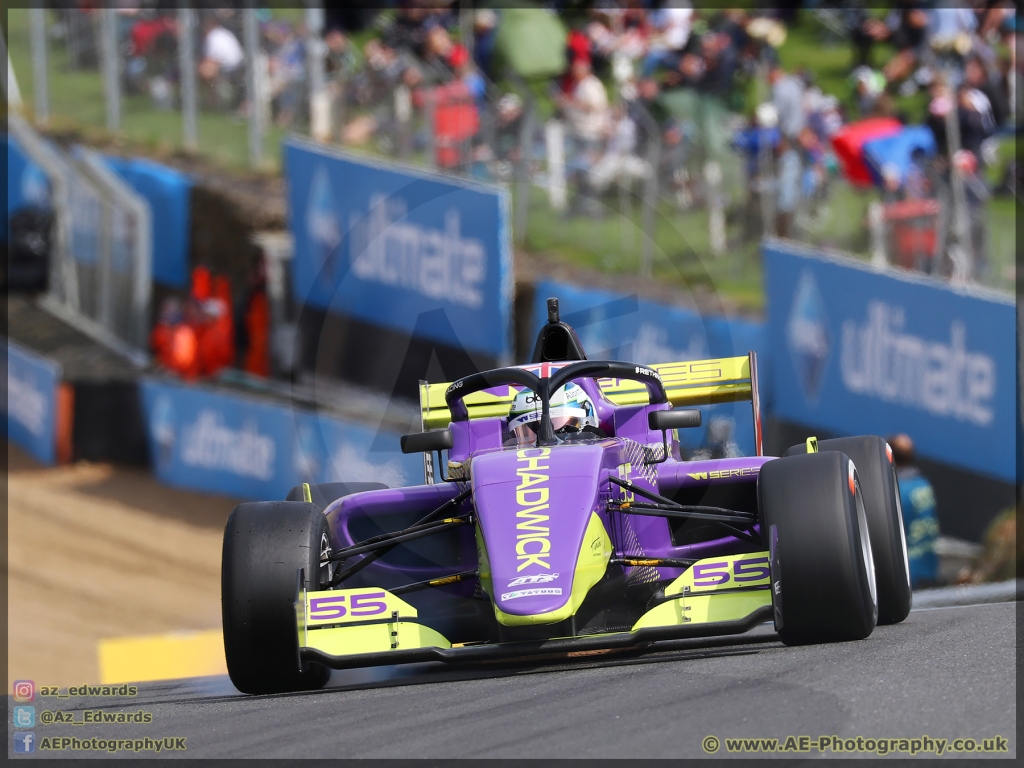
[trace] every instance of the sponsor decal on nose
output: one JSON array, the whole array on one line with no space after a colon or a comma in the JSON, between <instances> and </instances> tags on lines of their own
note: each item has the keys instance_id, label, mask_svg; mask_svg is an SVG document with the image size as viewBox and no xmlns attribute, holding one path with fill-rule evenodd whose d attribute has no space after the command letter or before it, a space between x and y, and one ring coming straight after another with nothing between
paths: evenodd
<instances>
[{"instance_id":1,"label":"sponsor decal on nose","mask_svg":"<svg viewBox=\"0 0 1024 768\"><path fill-rule=\"evenodd\" d=\"M532 564L550 570L550 529L546 524L550 517L542 512L549 508L550 491L547 485L550 480L548 458L551 448L527 448L517 452L517 474L519 481L516 488L517 522L516 552L519 563L517 571L523 571Z\"/></svg>"}]
</instances>

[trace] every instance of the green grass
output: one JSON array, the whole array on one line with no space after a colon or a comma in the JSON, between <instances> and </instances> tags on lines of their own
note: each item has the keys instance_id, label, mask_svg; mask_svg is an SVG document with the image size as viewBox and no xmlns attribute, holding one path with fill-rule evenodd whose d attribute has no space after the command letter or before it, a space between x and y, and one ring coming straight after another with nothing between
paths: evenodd
<instances>
[{"instance_id":1,"label":"green grass","mask_svg":"<svg viewBox=\"0 0 1024 768\"><path fill-rule=\"evenodd\" d=\"M800 16L800 22L789 29L785 43L778 51L780 61L787 72L805 68L814 73L817 86L825 93L836 96L846 108L851 119L856 119L857 113L854 89L849 77L854 67L853 47L846 41L830 42L823 33L823 27L815 21L810 13L803 11ZM905 115L910 123L923 122L930 96L923 90L910 96L894 96L894 105L897 112ZM868 63L878 70L895 55L896 49L886 42L874 45Z\"/></svg>"},{"instance_id":2,"label":"green grass","mask_svg":"<svg viewBox=\"0 0 1024 768\"><path fill-rule=\"evenodd\" d=\"M662 200L654 218L653 277L658 283L725 296L744 309L757 310L762 308L761 272L756 243L729 247L724 254L716 257L710 254L708 215L705 210L680 212ZM640 205L635 202L620 211L618 198L614 194L605 200L604 215L598 218L582 215L564 216L551 208L544 190L534 187L531 194L525 246L528 251L541 252L568 263L610 274L637 275L640 268L643 234ZM731 244L738 241L738 224L727 226L727 236Z\"/></svg>"},{"instance_id":3,"label":"green grass","mask_svg":"<svg viewBox=\"0 0 1024 768\"><path fill-rule=\"evenodd\" d=\"M136 149L151 155L164 155L183 150L181 112L155 110L149 95L122 95L121 131L115 137L106 130L105 98L101 74L97 71L71 69L66 49L55 41L48 45L48 71L50 127L53 131L76 133L89 143L101 143L113 140L128 149ZM233 170L250 169L247 122L228 113L200 111L198 118L199 153L221 167ZM8 10L9 51L28 114L32 113L33 77L29 39L29 10L21 8ZM280 172L280 143L288 131L268 124L264 138L265 172ZM274 12L295 15L297 9L279 9Z\"/></svg>"},{"instance_id":4,"label":"green grass","mask_svg":"<svg viewBox=\"0 0 1024 768\"><path fill-rule=\"evenodd\" d=\"M988 209L988 250L990 266L985 282L990 286L1009 291L1015 290L1015 268L1017 220L1019 203L1012 197L998 197L991 200Z\"/></svg>"}]
</instances>

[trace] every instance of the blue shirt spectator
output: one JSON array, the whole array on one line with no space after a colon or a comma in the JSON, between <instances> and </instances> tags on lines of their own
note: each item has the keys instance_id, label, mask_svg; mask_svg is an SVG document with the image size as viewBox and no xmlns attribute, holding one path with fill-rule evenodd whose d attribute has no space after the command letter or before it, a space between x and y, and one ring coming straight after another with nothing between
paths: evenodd
<instances>
[{"instance_id":1,"label":"blue shirt spectator","mask_svg":"<svg viewBox=\"0 0 1024 768\"><path fill-rule=\"evenodd\" d=\"M913 444L908 435L900 434L889 439L898 480L906 539L911 582L913 589L936 586L938 582L938 560L935 549L939 533L934 492L930 483L913 464Z\"/></svg>"}]
</instances>

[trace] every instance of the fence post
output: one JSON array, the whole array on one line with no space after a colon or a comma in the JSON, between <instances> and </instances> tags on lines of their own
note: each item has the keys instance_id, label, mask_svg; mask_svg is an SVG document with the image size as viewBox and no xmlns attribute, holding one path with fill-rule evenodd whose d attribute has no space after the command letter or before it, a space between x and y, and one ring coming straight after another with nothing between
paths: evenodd
<instances>
[{"instance_id":1,"label":"fence post","mask_svg":"<svg viewBox=\"0 0 1024 768\"><path fill-rule=\"evenodd\" d=\"M535 120L535 103L531 95L524 104L524 112L520 138L520 155L516 165L517 187L514 234L516 242L520 244L524 243L526 238L531 182L530 178Z\"/></svg>"},{"instance_id":2,"label":"fence post","mask_svg":"<svg viewBox=\"0 0 1024 768\"><path fill-rule=\"evenodd\" d=\"M564 127L560 120L550 119L545 125L545 139L547 159L547 179L549 200L552 207L558 211L564 210L567 201L564 135Z\"/></svg>"},{"instance_id":3,"label":"fence post","mask_svg":"<svg viewBox=\"0 0 1024 768\"><path fill-rule=\"evenodd\" d=\"M425 102L425 117L427 136L427 153L426 164L428 168L437 169L437 153L435 123L436 95L434 87L428 87Z\"/></svg>"},{"instance_id":4,"label":"fence post","mask_svg":"<svg viewBox=\"0 0 1024 768\"><path fill-rule=\"evenodd\" d=\"M708 160L704 166L704 175L707 186L707 191L709 214L709 241L711 252L717 256L725 252L726 248L726 240L725 217L722 202L722 189L723 173L720 163L714 160Z\"/></svg>"},{"instance_id":5,"label":"fence post","mask_svg":"<svg viewBox=\"0 0 1024 768\"><path fill-rule=\"evenodd\" d=\"M472 6L472 0L460 0L460 40L467 52L469 60L472 66L474 49L473 20L474 14ZM467 176L471 175L472 169L472 137L468 136L460 142L459 153L460 157L459 170ZM481 115L481 130L483 130Z\"/></svg>"},{"instance_id":6,"label":"fence post","mask_svg":"<svg viewBox=\"0 0 1024 768\"><path fill-rule=\"evenodd\" d=\"M868 219L871 242L872 264L877 267L885 267L888 262L886 254L884 211L883 204L879 201L872 201L868 208Z\"/></svg>"},{"instance_id":7,"label":"fence post","mask_svg":"<svg viewBox=\"0 0 1024 768\"><path fill-rule=\"evenodd\" d=\"M460 5L460 36L462 44L466 49L472 62L474 51L474 14L472 0L461 0Z\"/></svg>"},{"instance_id":8,"label":"fence post","mask_svg":"<svg viewBox=\"0 0 1024 768\"><path fill-rule=\"evenodd\" d=\"M101 41L102 47L101 54L106 100L106 119L108 132L119 132L121 125L120 68L117 33L117 20L116 11L112 8L104 8L100 10L101 30Z\"/></svg>"},{"instance_id":9,"label":"fence post","mask_svg":"<svg viewBox=\"0 0 1024 768\"><path fill-rule=\"evenodd\" d=\"M57 301L59 314L78 326L81 330L126 356L138 365L146 365L152 276L152 218L149 204L110 169L95 150L78 148L71 157L62 158L60 162L66 165L69 178L73 178L76 185L84 185L97 197L100 207L98 249L93 290L96 298L94 311L82 313L77 302ZM131 277L127 284L116 276L119 271L123 275L125 246L129 249ZM69 252L66 256L72 276L75 271L73 256ZM125 232L130 232L131 239L121 237Z\"/></svg>"},{"instance_id":10,"label":"fence post","mask_svg":"<svg viewBox=\"0 0 1024 768\"><path fill-rule=\"evenodd\" d=\"M106 332L116 334L113 318L114 305L112 280L113 262L113 253L115 246L114 228L115 206L112 200L103 195L100 205L100 213L97 264L94 287L96 292L96 314L94 318Z\"/></svg>"},{"instance_id":11,"label":"fence post","mask_svg":"<svg viewBox=\"0 0 1024 768\"><path fill-rule=\"evenodd\" d=\"M660 126L643 104L636 102L636 112L642 119L647 136L647 155L648 175L645 186L641 224L643 232L641 242L640 277L651 277L653 266L653 252L655 233L655 213L659 192L659 174L661 151L661 135Z\"/></svg>"},{"instance_id":12,"label":"fence post","mask_svg":"<svg viewBox=\"0 0 1024 768\"><path fill-rule=\"evenodd\" d=\"M263 152L263 112L257 85L258 78L257 69L259 62L259 36L255 9L248 7L243 10L243 28L245 61L249 108L249 128L248 132L250 161L251 166L255 168L262 167L264 161Z\"/></svg>"},{"instance_id":13,"label":"fence post","mask_svg":"<svg viewBox=\"0 0 1024 768\"><path fill-rule=\"evenodd\" d=\"M411 124L413 114L412 93L408 86L402 83L394 88L392 100L392 107L396 122L395 137L392 148L392 154L401 159L406 159L410 153L412 133ZM432 124L432 120L428 121Z\"/></svg>"},{"instance_id":14,"label":"fence post","mask_svg":"<svg viewBox=\"0 0 1024 768\"><path fill-rule=\"evenodd\" d=\"M324 11L322 7L316 7L311 0L307 0L307 6L305 12L305 22L307 30L306 49L307 69L309 76L310 132L314 139L325 142L330 136L330 120L329 107L324 111L325 68L324 66L325 44L323 40L324 26ZM324 130L325 116L328 127ZM321 114L326 111L327 115ZM319 113L317 107L319 103Z\"/></svg>"},{"instance_id":15,"label":"fence post","mask_svg":"<svg viewBox=\"0 0 1024 768\"><path fill-rule=\"evenodd\" d=\"M195 25L195 12L188 7L188 0L181 0L178 12L179 40L179 67L181 79L181 94L183 141L185 148L190 151L198 151L197 105L196 90Z\"/></svg>"},{"instance_id":16,"label":"fence post","mask_svg":"<svg viewBox=\"0 0 1024 768\"><path fill-rule=\"evenodd\" d=\"M7 78L3 85L4 92L9 108L20 111L23 107L20 90L10 57L4 40L0 37L0 58L7 59Z\"/></svg>"},{"instance_id":17,"label":"fence post","mask_svg":"<svg viewBox=\"0 0 1024 768\"><path fill-rule=\"evenodd\" d=\"M763 236L768 237L774 237L776 232L775 221L775 183L772 152L772 148L769 143L770 139L770 129L763 128L759 130L758 147L758 177L759 199L763 223Z\"/></svg>"},{"instance_id":18,"label":"fence post","mask_svg":"<svg viewBox=\"0 0 1024 768\"><path fill-rule=\"evenodd\" d=\"M74 310L78 311L78 294L77 279L71 248L69 176L65 163L59 155L56 148L42 139L18 113L8 113L8 129L15 137L27 155L43 169L52 184L53 190L52 200L55 218L55 239L50 258L48 296L57 302L66 303Z\"/></svg>"},{"instance_id":19,"label":"fence post","mask_svg":"<svg viewBox=\"0 0 1024 768\"><path fill-rule=\"evenodd\" d=\"M949 249L954 268L951 278L958 282L965 282L973 277L973 258L971 237L963 178L954 161L955 156L960 149L960 141L958 111L955 105L947 112L945 118L953 209L953 227L956 244ZM947 82L951 82L950 77L951 73L947 72Z\"/></svg>"},{"instance_id":20,"label":"fence post","mask_svg":"<svg viewBox=\"0 0 1024 768\"><path fill-rule=\"evenodd\" d=\"M33 107L36 123L45 127L49 121L49 106L46 35L45 30L45 8L33 6L30 10L31 34L31 45L33 68Z\"/></svg>"}]
</instances>

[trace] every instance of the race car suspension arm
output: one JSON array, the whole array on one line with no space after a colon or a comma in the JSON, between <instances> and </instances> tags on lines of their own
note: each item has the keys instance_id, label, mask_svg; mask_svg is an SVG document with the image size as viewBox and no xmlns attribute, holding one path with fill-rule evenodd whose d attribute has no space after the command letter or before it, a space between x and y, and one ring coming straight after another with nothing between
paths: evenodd
<instances>
[{"instance_id":1,"label":"race car suspension arm","mask_svg":"<svg viewBox=\"0 0 1024 768\"><path fill-rule=\"evenodd\" d=\"M635 501L611 502L608 508L627 513L676 518L704 520L718 526L732 536L756 544L760 543L760 538L750 531L756 520L756 515L718 507L699 505L682 505L638 486L629 481L610 476L610 481L636 494L652 499L654 503L639 502ZM738 524L743 527L739 529L728 523Z\"/></svg>"},{"instance_id":2,"label":"race car suspension arm","mask_svg":"<svg viewBox=\"0 0 1024 768\"><path fill-rule=\"evenodd\" d=\"M650 503L631 501L611 502L618 510L630 513L669 517L702 519L713 522L735 523L748 525L756 522L756 516L743 512L718 507L698 505L683 505L638 486L630 481L610 476L609 481L639 495L649 498L655 503Z\"/></svg>"},{"instance_id":3,"label":"race car suspension arm","mask_svg":"<svg viewBox=\"0 0 1024 768\"><path fill-rule=\"evenodd\" d=\"M323 586L327 588L334 587L361 570L392 549L400 543L392 539L379 548L363 557L358 562L336 574L331 581ZM427 524L441 516L448 510L460 504L472 494L472 487L468 486L454 497L441 505L415 523L413 527ZM351 550L347 556L353 556ZM404 532L398 531L396 535Z\"/></svg>"},{"instance_id":4,"label":"race car suspension arm","mask_svg":"<svg viewBox=\"0 0 1024 768\"><path fill-rule=\"evenodd\" d=\"M437 587L460 582L470 579L478 577L480 571L476 570L471 570L433 579L418 582L394 588L389 590L392 594L399 595L423 589Z\"/></svg>"},{"instance_id":5,"label":"race car suspension arm","mask_svg":"<svg viewBox=\"0 0 1024 768\"><path fill-rule=\"evenodd\" d=\"M609 560L610 564L618 564L630 566L656 566L667 567L688 568L698 561L697 559L663 558L656 558L629 556L622 557L614 557Z\"/></svg>"},{"instance_id":6,"label":"race car suspension arm","mask_svg":"<svg viewBox=\"0 0 1024 768\"><path fill-rule=\"evenodd\" d=\"M693 505L669 505L639 502L613 502L612 509L626 513L677 518L705 520L709 522L751 524L757 521L755 517L723 508Z\"/></svg>"}]
</instances>

